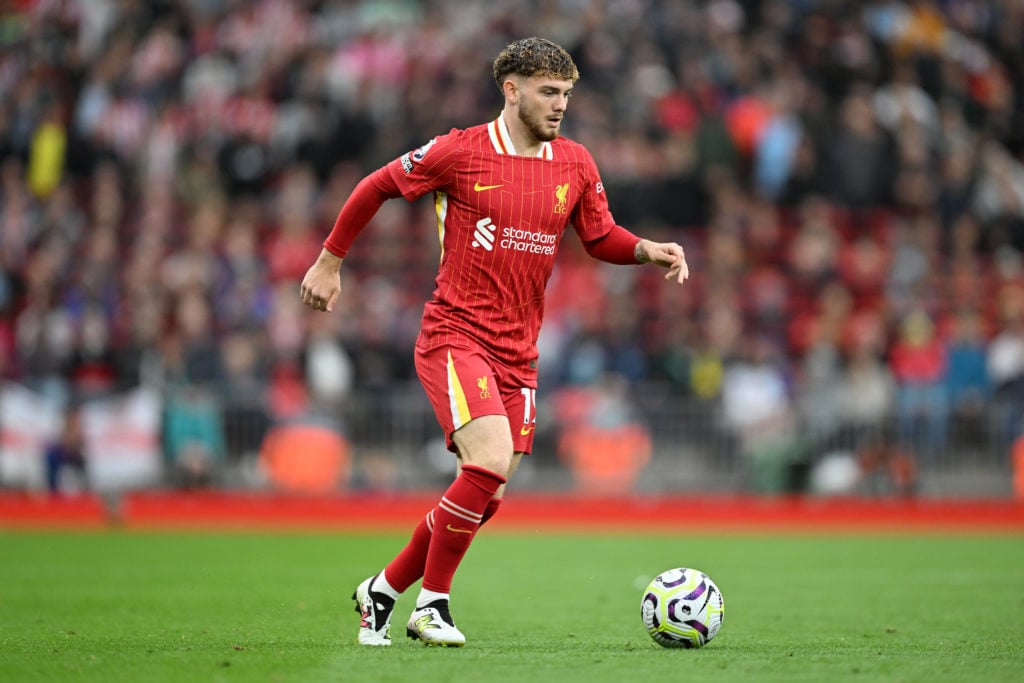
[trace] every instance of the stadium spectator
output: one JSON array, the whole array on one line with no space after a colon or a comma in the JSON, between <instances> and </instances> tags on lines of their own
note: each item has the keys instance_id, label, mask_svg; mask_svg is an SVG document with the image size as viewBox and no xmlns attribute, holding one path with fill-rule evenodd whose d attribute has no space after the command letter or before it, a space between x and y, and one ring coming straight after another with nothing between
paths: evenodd
<instances>
[{"instance_id":1,"label":"stadium spectator","mask_svg":"<svg viewBox=\"0 0 1024 683\"><path fill-rule=\"evenodd\" d=\"M1024 309L1019 308L1019 302L1005 305L1005 314L997 331L987 348L986 363L988 377L992 385L994 394L991 414L994 422L994 436L1001 452L1006 452L1012 442L1024 432Z\"/></svg>"},{"instance_id":2,"label":"stadium spectator","mask_svg":"<svg viewBox=\"0 0 1024 683\"><path fill-rule=\"evenodd\" d=\"M930 459L937 457L945 446L948 427L949 404L947 395L948 353L944 343L938 335L934 322L924 310L916 310L909 313L900 323L899 334L890 351L890 366L897 383L897 413L898 437L905 448L909 448L919 457Z\"/></svg>"},{"instance_id":3,"label":"stadium spectator","mask_svg":"<svg viewBox=\"0 0 1024 683\"><path fill-rule=\"evenodd\" d=\"M177 390L167 398L163 420L163 436L165 456L172 474L171 480L176 486L186 490L204 488L214 484L223 464L226 452L220 403L211 391L198 385L188 385Z\"/></svg>"},{"instance_id":4,"label":"stadium spectator","mask_svg":"<svg viewBox=\"0 0 1024 683\"><path fill-rule=\"evenodd\" d=\"M739 354L726 364L722 380L723 419L726 427L734 434L749 477L751 489L757 492L774 494L800 490L801 484L795 481L793 475L801 467L806 456L793 399L784 357L779 346L771 340L763 337L752 337L745 340Z\"/></svg>"},{"instance_id":5,"label":"stadium spectator","mask_svg":"<svg viewBox=\"0 0 1024 683\"><path fill-rule=\"evenodd\" d=\"M981 317L975 309L965 308L953 312L952 330L949 334L946 378L949 403L953 418L961 422L960 426L967 426L980 420L984 414L984 408L991 396L991 387L986 366L986 338Z\"/></svg>"},{"instance_id":6,"label":"stadium spectator","mask_svg":"<svg viewBox=\"0 0 1024 683\"><path fill-rule=\"evenodd\" d=\"M870 441L878 441L887 430L889 421L895 412L897 385L889 367L879 353L879 342L868 337L859 337L852 343L847 354L843 375L838 387L839 400L844 421L843 429L848 435L846 441L855 448Z\"/></svg>"},{"instance_id":7,"label":"stadium spectator","mask_svg":"<svg viewBox=\"0 0 1024 683\"><path fill-rule=\"evenodd\" d=\"M47 486L50 492L56 494L73 494L89 489L88 471L80 413L76 407L72 406L65 413L59 435L45 446L44 454Z\"/></svg>"}]
</instances>

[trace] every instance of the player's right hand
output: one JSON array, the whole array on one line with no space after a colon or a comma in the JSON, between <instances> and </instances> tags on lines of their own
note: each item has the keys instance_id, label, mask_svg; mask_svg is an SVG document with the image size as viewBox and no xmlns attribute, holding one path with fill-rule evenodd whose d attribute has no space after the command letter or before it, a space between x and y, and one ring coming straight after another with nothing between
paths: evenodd
<instances>
[{"instance_id":1,"label":"player's right hand","mask_svg":"<svg viewBox=\"0 0 1024 683\"><path fill-rule=\"evenodd\" d=\"M305 274L300 287L300 294L302 302L314 310L327 311L333 311L336 302L340 294L340 270L342 259L324 249L316 261Z\"/></svg>"}]
</instances>

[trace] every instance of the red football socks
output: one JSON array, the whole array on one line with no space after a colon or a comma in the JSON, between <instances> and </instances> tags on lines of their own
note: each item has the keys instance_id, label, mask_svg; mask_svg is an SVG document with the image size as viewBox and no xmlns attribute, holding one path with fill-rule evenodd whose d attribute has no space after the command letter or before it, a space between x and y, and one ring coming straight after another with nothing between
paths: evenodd
<instances>
[{"instance_id":1,"label":"red football socks","mask_svg":"<svg viewBox=\"0 0 1024 683\"><path fill-rule=\"evenodd\" d=\"M428 552L435 523L435 515L438 509L434 507L417 525L408 544L385 568L385 576L389 584L401 594L424 575ZM477 528L482 525L496 513L503 499L489 498ZM490 475L495 474L482 468L475 468ZM446 497L450 494L446 492Z\"/></svg>"},{"instance_id":2,"label":"red football socks","mask_svg":"<svg viewBox=\"0 0 1024 683\"><path fill-rule=\"evenodd\" d=\"M503 499L499 498L492 498L488 503L479 526L483 526L497 511L500 506Z\"/></svg>"},{"instance_id":3,"label":"red football socks","mask_svg":"<svg viewBox=\"0 0 1024 683\"><path fill-rule=\"evenodd\" d=\"M384 574L389 584L399 593L403 592L423 575L431 534L432 519L435 511L431 510L426 516L422 518L416 527L409 542L385 568Z\"/></svg>"},{"instance_id":4,"label":"red football socks","mask_svg":"<svg viewBox=\"0 0 1024 683\"><path fill-rule=\"evenodd\" d=\"M422 587L427 590L442 593L449 593L453 576L470 545L482 521L489 502L500 486L506 482L506 478L498 473L472 465L464 465L460 474L448 489L433 512L434 523L425 564Z\"/></svg>"}]
</instances>

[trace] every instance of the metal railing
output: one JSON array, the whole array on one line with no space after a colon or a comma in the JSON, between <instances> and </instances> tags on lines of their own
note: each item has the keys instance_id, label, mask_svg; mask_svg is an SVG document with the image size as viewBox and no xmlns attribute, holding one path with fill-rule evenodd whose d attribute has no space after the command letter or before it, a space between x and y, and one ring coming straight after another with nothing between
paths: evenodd
<instances>
[{"instance_id":1,"label":"metal railing","mask_svg":"<svg viewBox=\"0 0 1024 683\"><path fill-rule=\"evenodd\" d=\"M677 493L834 494L961 497L1005 497L1013 495L1013 461L1024 462L1020 429L1021 411L1014 403L990 402L974 413L954 413L940 423L891 415L869 424L834 423L811 426L794 412L740 429L728 423L721 402L680 395L655 382L627 386L616 401L595 401L589 412L556 391L545 392L538 407L533 453L524 459L512 485L525 490L660 494ZM370 393L353 393L341 405L319 407L285 418L272 415L257 401L243 405L197 391L164 395L149 390L112 398L87 416L93 439L88 459L94 486L118 489L146 486L207 486L244 489L273 487L264 458L269 435L279 428L298 425L336 434L325 443L344 443L332 490L435 489L449 481L456 466L421 388L412 383ZM26 390L13 402L9 386L0 456L0 488L41 488L47 484L44 431L59 427L59 415L41 421L47 404ZM314 456L298 441L274 452L288 462Z\"/></svg>"},{"instance_id":2,"label":"metal railing","mask_svg":"<svg viewBox=\"0 0 1024 683\"><path fill-rule=\"evenodd\" d=\"M942 426L941 438L936 444L925 420L902 424L894 414L875 424L859 425L840 423L829 429L809 429L795 417L782 431L773 426L742 435L725 423L719 402L669 395L657 383L631 387L629 396L631 418L650 438L650 452L631 472L622 471L630 490L650 493L705 492L795 493L799 492L979 497L1010 496L1012 436L1003 428L1006 418L1003 408L993 403L977 414L952 415ZM392 475L383 484L399 489L435 486L449 478L455 459L446 453L434 415L419 386L413 385L389 392L352 396L333 414L352 447L352 486L367 485L362 470L363 462L388 462ZM539 420L532 454L524 461L514 485L537 490L570 490L580 487L582 479L564 455L561 439L567 427L554 420ZM254 453L229 453L227 466L254 457ZM228 441L254 443L256 439L229 435ZM243 422L234 424L235 430L251 427Z\"/></svg>"}]
</instances>

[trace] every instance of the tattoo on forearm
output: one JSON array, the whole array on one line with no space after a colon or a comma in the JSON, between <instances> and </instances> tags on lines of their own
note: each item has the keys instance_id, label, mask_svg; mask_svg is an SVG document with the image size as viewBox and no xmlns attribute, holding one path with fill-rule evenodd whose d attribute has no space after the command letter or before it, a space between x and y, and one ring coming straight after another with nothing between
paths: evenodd
<instances>
[{"instance_id":1,"label":"tattoo on forearm","mask_svg":"<svg viewBox=\"0 0 1024 683\"><path fill-rule=\"evenodd\" d=\"M636 262L642 264L647 263L648 259L647 259L644 251L641 246L643 241L638 241L634 249L634 255Z\"/></svg>"}]
</instances>

